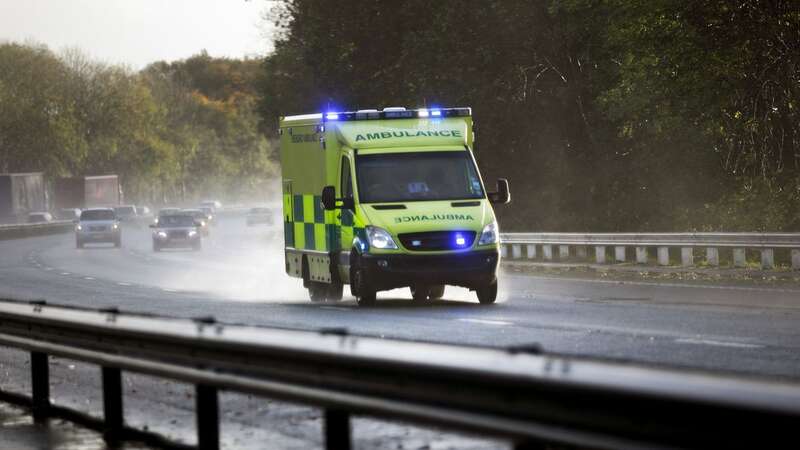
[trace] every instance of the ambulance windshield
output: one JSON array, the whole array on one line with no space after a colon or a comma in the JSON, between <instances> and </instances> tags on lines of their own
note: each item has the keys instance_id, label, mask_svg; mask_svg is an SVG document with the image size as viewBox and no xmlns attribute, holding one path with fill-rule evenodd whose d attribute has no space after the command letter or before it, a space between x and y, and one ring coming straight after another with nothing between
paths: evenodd
<instances>
[{"instance_id":1,"label":"ambulance windshield","mask_svg":"<svg viewBox=\"0 0 800 450\"><path fill-rule=\"evenodd\" d=\"M482 185L473 161L467 151L446 151L444 152L424 152L359 155L356 159L356 169L360 203L368 203L443 200L475 199L484 197Z\"/></svg>"}]
</instances>

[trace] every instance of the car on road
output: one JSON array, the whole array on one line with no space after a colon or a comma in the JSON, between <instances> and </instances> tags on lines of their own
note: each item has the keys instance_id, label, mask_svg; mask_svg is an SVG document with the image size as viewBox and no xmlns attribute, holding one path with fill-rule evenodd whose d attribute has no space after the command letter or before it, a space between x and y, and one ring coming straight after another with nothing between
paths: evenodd
<instances>
[{"instance_id":1,"label":"car on road","mask_svg":"<svg viewBox=\"0 0 800 450\"><path fill-rule=\"evenodd\" d=\"M138 215L137 211L136 206L132 205L121 205L113 208L117 215L118 220L122 222L131 222L137 219Z\"/></svg>"},{"instance_id":2,"label":"car on road","mask_svg":"<svg viewBox=\"0 0 800 450\"><path fill-rule=\"evenodd\" d=\"M207 222L212 226L216 226L217 224L216 216L215 212L216 213L215 209L209 206L201 206L197 209L199 209L204 213L205 213L207 218Z\"/></svg>"},{"instance_id":3,"label":"car on road","mask_svg":"<svg viewBox=\"0 0 800 450\"><path fill-rule=\"evenodd\" d=\"M206 214L202 210L198 209L185 209L181 210L181 214L187 214L193 217L199 225L198 227L203 237L208 237L210 234L210 230L208 218Z\"/></svg>"},{"instance_id":4,"label":"car on road","mask_svg":"<svg viewBox=\"0 0 800 450\"><path fill-rule=\"evenodd\" d=\"M220 202L216 200L204 200L200 202L200 206L203 207L210 207L214 209L215 210L220 209L222 206L221 202Z\"/></svg>"},{"instance_id":5,"label":"car on road","mask_svg":"<svg viewBox=\"0 0 800 450\"><path fill-rule=\"evenodd\" d=\"M151 224L150 227L153 228L152 239L153 251L158 252L165 248L190 248L196 251L202 250L202 237L199 229L200 225L191 214L180 213L173 215L166 215L160 216L158 224Z\"/></svg>"},{"instance_id":6,"label":"car on road","mask_svg":"<svg viewBox=\"0 0 800 450\"><path fill-rule=\"evenodd\" d=\"M68 220L72 221L76 220L80 218L81 210L78 208L62 208L57 212L57 217L62 220Z\"/></svg>"},{"instance_id":7,"label":"car on road","mask_svg":"<svg viewBox=\"0 0 800 450\"><path fill-rule=\"evenodd\" d=\"M48 212L30 212L27 217L27 223L45 223L53 221L53 216Z\"/></svg>"},{"instance_id":8,"label":"car on road","mask_svg":"<svg viewBox=\"0 0 800 450\"><path fill-rule=\"evenodd\" d=\"M252 226L260 224L273 225L273 216L272 212L269 208L263 207L255 207L250 209L246 215L246 226Z\"/></svg>"},{"instance_id":9,"label":"car on road","mask_svg":"<svg viewBox=\"0 0 800 450\"><path fill-rule=\"evenodd\" d=\"M75 227L76 247L83 248L86 243L113 243L115 247L121 247L121 229L119 221L115 211L111 208L91 208L82 211Z\"/></svg>"}]
</instances>

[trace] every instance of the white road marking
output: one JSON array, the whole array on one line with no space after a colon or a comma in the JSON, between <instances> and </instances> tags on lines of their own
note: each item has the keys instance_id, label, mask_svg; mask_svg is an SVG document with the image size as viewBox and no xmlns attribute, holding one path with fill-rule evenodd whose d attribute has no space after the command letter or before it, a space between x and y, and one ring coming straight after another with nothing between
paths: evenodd
<instances>
[{"instance_id":1,"label":"white road marking","mask_svg":"<svg viewBox=\"0 0 800 450\"><path fill-rule=\"evenodd\" d=\"M44 267L43 269L46 271L51 271L54 269L51 267Z\"/></svg>"},{"instance_id":2,"label":"white road marking","mask_svg":"<svg viewBox=\"0 0 800 450\"><path fill-rule=\"evenodd\" d=\"M132 283L122 282L118 282L117 285L122 286L132 286Z\"/></svg>"},{"instance_id":3,"label":"white road marking","mask_svg":"<svg viewBox=\"0 0 800 450\"><path fill-rule=\"evenodd\" d=\"M511 325L514 323L500 320L477 319L469 318L459 318L458 321L483 324L492 325L501 325L499 326L507 325Z\"/></svg>"},{"instance_id":4,"label":"white road marking","mask_svg":"<svg viewBox=\"0 0 800 450\"><path fill-rule=\"evenodd\" d=\"M66 272L62 272L59 274L66 276L66 275L70 275L72 273Z\"/></svg>"},{"instance_id":5,"label":"white road marking","mask_svg":"<svg viewBox=\"0 0 800 450\"><path fill-rule=\"evenodd\" d=\"M174 293L179 292L178 290L167 288L162 288L161 290L165 292L169 292Z\"/></svg>"},{"instance_id":6,"label":"white road marking","mask_svg":"<svg viewBox=\"0 0 800 450\"><path fill-rule=\"evenodd\" d=\"M86 277L83 278L86 280L90 280L88 281L95 280L95 278L86 276Z\"/></svg>"},{"instance_id":7,"label":"white road marking","mask_svg":"<svg viewBox=\"0 0 800 450\"><path fill-rule=\"evenodd\" d=\"M350 308L331 306L321 306L320 309L332 310L341 311L350 311Z\"/></svg>"},{"instance_id":8,"label":"white road marking","mask_svg":"<svg viewBox=\"0 0 800 450\"><path fill-rule=\"evenodd\" d=\"M746 348L750 349L763 348L764 345L742 343L738 342L720 341L706 339L684 338L680 338L675 340L676 343L686 344L701 345L706 345L723 347L740 348Z\"/></svg>"}]
</instances>

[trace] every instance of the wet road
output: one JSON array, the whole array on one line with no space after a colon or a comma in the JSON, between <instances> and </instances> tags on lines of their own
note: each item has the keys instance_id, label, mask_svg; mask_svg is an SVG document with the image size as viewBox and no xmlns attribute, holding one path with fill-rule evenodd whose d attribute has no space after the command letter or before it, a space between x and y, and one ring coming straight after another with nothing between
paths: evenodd
<instances>
[{"instance_id":1,"label":"wet road","mask_svg":"<svg viewBox=\"0 0 800 450\"><path fill-rule=\"evenodd\" d=\"M147 228L126 227L121 250L101 245L77 250L71 234L0 242L0 297L23 299L45 299L51 302L96 307L118 306L123 310L154 312L174 316L191 317L212 315L224 322L303 328L343 327L356 334L497 346L538 344L547 352L605 357L649 363L796 378L800 376L800 287L731 286L703 283L626 282L503 274L499 304L480 306L470 291L447 287L444 300L421 305L412 303L407 289L381 293L376 308L360 309L349 296L337 303L311 304L299 281L284 276L280 232L246 227L242 218L225 218L207 239L201 252L175 250L153 253Z\"/></svg>"}]
</instances>

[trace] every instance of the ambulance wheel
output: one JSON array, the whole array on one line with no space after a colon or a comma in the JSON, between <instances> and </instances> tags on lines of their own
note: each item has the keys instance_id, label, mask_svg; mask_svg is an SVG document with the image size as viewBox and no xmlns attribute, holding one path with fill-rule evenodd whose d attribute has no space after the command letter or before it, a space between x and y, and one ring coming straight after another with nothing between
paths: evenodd
<instances>
[{"instance_id":1,"label":"ambulance wheel","mask_svg":"<svg viewBox=\"0 0 800 450\"><path fill-rule=\"evenodd\" d=\"M308 289L310 300L313 302L321 302L325 301L327 290L327 286L325 283L313 282L308 283Z\"/></svg>"},{"instance_id":2,"label":"ambulance wheel","mask_svg":"<svg viewBox=\"0 0 800 450\"><path fill-rule=\"evenodd\" d=\"M410 290L411 290L412 299L416 302L422 302L427 300L431 289L427 286L415 285L417 286L411 286Z\"/></svg>"},{"instance_id":3,"label":"ambulance wheel","mask_svg":"<svg viewBox=\"0 0 800 450\"><path fill-rule=\"evenodd\" d=\"M478 299L481 304L491 304L496 301L497 293L497 281L495 280L490 284L476 288L476 292Z\"/></svg>"},{"instance_id":4,"label":"ambulance wheel","mask_svg":"<svg viewBox=\"0 0 800 450\"><path fill-rule=\"evenodd\" d=\"M428 298L432 300L436 300L441 299L444 295L445 289L445 285L435 285L431 287L430 288L428 292Z\"/></svg>"},{"instance_id":5,"label":"ambulance wheel","mask_svg":"<svg viewBox=\"0 0 800 450\"><path fill-rule=\"evenodd\" d=\"M354 296L358 305L361 306L370 306L374 304L376 300L376 290L369 283L364 276L363 270L360 266L360 258L356 255L351 256L351 271L350 275L351 287L351 292Z\"/></svg>"},{"instance_id":6,"label":"ambulance wheel","mask_svg":"<svg viewBox=\"0 0 800 450\"><path fill-rule=\"evenodd\" d=\"M334 282L335 283L327 284L326 289L326 299L329 301L341 301L343 296L343 284Z\"/></svg>"}]
</instances>

